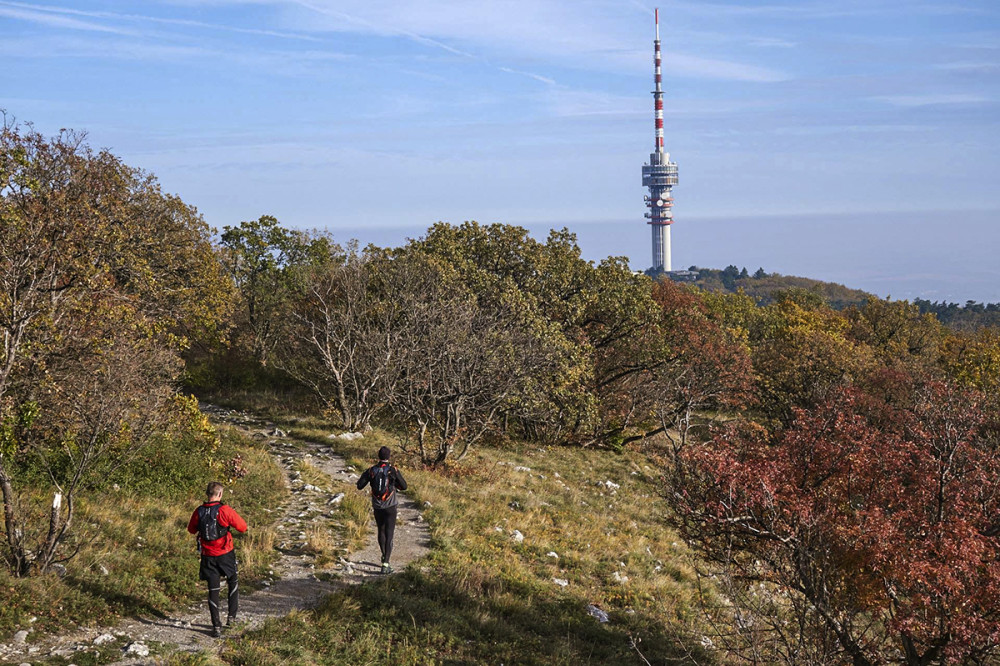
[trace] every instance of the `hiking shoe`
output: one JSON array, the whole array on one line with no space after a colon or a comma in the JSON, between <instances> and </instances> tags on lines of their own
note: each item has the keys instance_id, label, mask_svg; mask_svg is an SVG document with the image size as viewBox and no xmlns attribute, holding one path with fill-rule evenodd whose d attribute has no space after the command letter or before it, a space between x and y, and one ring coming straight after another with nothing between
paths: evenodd
<instances>
[{"instance_id":1,"label":"hiking shoe","mask_svg":"<svg viewBox=\"0 0 1000 666\"><path fill-rule=\"evenodd\" d=\"M382 563L382 574L388 575L389 574L393 573L394 570L392 568L389 564L390 563Z\"/></svg>"},{"instance_id":2,"label":"hiking shoe","mask_svg":"<svg viewBox=\"0 0 1000 666\"><path fill-rule=\"evenodd\" d=\"M226 626L228 627L234 625L237 621L237 620L236 616L228 616L227 619Z\"/></svg>"},{"instance_id":3,"label":"hiking shoe","mask_svg":"<svg viewBox=\"0 0 1000 666\"><path fill-rule=\"evenodd\" d=\"M212 634L211 635L215 638L219 638L222 636L222 632L221 627L217 626L213 626Z\"/></svg>"}]
</instances>

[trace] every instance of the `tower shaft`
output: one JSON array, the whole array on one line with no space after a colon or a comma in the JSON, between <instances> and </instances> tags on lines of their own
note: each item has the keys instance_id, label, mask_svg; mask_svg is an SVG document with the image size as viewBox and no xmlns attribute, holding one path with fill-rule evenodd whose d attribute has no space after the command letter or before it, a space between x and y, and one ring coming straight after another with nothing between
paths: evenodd
<instances>
[{"instance_id":1,"label":"tower shaft","mask_svg":"<svg viewBox=\"0 0 1000 666\"><path fill-rule=\"evenodd\" d=\"M650 155L649 163L642 167L642 185L648 188L649 193L644 199L649 210L645 215L652 228L652 251L653 269L663 271L671 271L670 242L669 225L673 223L672 205L673 207L672 188L678 181L678 172L677 165L670 161L670 154L665 152L664 137L662 75L658 15L658 8L655 12L654 69L654 150Z\"/></svg>"}]
</instances>

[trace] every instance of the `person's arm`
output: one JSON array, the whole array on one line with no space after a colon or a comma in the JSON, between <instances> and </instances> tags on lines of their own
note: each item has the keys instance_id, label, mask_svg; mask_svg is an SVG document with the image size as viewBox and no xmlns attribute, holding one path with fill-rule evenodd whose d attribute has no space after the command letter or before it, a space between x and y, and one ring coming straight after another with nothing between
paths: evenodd
<instances>
[{"instance_id":1,"label":"person's arm","mask_svg":"<svg viewBox=\"0 0 1000 666\"><path fill-rule=\"evenodd\" d=\"M370 468L364 471L357 482L357 486L358 490L362 490L369 482L370 478L369 474Z\"/></svg>"},{"instance_id":2,"label":"person's arm","mask_svg":"<svg viewBox=\"0 0 1000 666\"><path fill-rule=\"evenodd\" d=\"M234 528L241 533L245 533L248 529L248 525L236 511L227 505L223 505L220 509L219 516L219 524L224 527L230 527Z\"/></svg>"},{"instance_id":3,"label":"person's arm","mask_svg":"<svg viewBox=\"0 0 1000 666\"><path fill-rule=\"evenodd\" d=\"M407 484L401 473L399 469L394 467L393 470L395 474L396 484L397 489L405 491L407 488Z\"/></svg>"},{"instance_id":4,"label":"person's arm","mask_svg":"<svg viewBox=\"0 0 1000 666\"><path fill-rule=\"evenodd\" d=\"M187 531L192 534L197 534L198 532L199 521L197 508L193 513L191 518L187 527Z\"/></svg>"}]
</instances>

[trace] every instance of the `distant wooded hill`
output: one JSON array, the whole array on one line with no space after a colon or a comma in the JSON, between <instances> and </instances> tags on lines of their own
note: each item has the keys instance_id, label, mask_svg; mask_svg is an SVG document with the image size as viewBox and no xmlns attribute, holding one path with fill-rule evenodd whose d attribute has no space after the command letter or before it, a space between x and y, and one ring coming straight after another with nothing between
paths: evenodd
<instances>
[{"instance_id":1,"label":"distant wooded hill","mask_svg":"<svg viewBox=\"0 0 1000 666\"><path fill-rule=\"evenodd\" d=\"M922 313L932 312L943 323L952 328L962 330L974 330L989 326L1000 326L1000 303L979 303L970 300L963 305L945 302L933 302L919 298L914 300L914 304L918 306Z\"/></svg>"},{"instance_id":2,"label":"distant wooded hill","mask_svg":"<svg viewBox=\"0 0 1000 666\"><path fill-rule=\"evenodd\" d=\"M853 289L840 284L802 277L768 273L761 268L750 274L747 269L731 265L721 270L692 266L689 270L698 272L698 278L692 283L709 291L736 293L741 289L761 305L774 303L780 293L792 290L809 292L821 298L831 307L838 310L861 305L874 295L859 289ZM971 300L962 305L943 301L938 302L917 298L912 301L919 308L921 313L932 313L943 323L952 328L962 330L974 330L989 326L1000 326L1000 303L979 303Z\"/></svg>"}]
</instances>

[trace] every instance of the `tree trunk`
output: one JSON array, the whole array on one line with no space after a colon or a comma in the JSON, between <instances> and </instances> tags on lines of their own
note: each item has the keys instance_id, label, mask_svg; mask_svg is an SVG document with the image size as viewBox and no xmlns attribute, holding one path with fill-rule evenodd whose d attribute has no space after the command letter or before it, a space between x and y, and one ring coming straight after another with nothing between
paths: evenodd
<instances>
[{"instance_id":1,"label":"tree trunk","mask_svg":"<svg viewBox=\"0 0 1000 666\"><path fill-rule=\"evenodd\" d=\"M343 423L345 428L352 430L354 426L353 419L343 380L337 374L336 381L337 397Z\"/></svg>"},{"instance_id":2,"label":"tree trunk","mask_svg":"<svg viewBox=\"0 0 1000 666\"><path fill-rule=\"evenodd\" d=\"M14 492L7 472L0 458L0 489L3 497L5 530L7 537L7 559L11 572L20 577L26 574L28 564L24 550L22 533L18 523Z\"/></svg>"},{"instance_id":3,"label":"tree trunk","mask_svg":"<svg viewBox=\"0 0 1000 666\"><path fill-rule=\"evenodd\" d=\"M61 515L62 493L55 492L53 498L50 515L50 523L48 532L43 546L37 558L39 571L44 573L52 562L55 556L56 547L63 532L60 529Z\"/></svg>"},{"instance_id":4,"label":"tree trunk","mask_svg":"<svg viewBox=\"0 0 1000 666\"><path fill-rule=\"evenodd\" d=\"M418 444L421 461L425 463L429 462L427 458L425 445L425 441L427 425L425 422L419 422L418 436Z\"/></svg>"}]
</instances>

